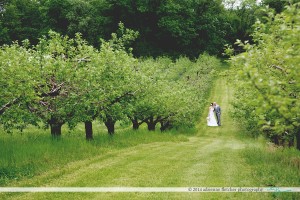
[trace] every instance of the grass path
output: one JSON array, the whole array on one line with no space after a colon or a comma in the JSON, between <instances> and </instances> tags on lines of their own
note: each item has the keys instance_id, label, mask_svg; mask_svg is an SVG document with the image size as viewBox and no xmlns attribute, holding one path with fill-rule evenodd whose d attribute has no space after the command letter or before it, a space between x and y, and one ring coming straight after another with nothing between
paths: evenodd
<instances>
[{"instance_id":1,"label":"grass path","mask_svg":"<svg viewBox=\"0 0 300 200\"><path fill-rule=\"evenodd\" d=\"M232 91L226 83L225 79L218 79L212 91L210 101L216 101L222 108L222 127L206 127L206 118L207 112L205 111L198 125L198 132L197 136L189 137L189 141L183 142L161 142L148 144L144 144L120 150L115 150L97 157L70 163L61 169L54 169L39 176L13 183L11 186L33 186L40 187L45 186L60 187L104 187L108 186L153 187L190 187L194 186L203 187L250 187L261 186L253 180L252 169L245 161L241 155L240 151L255 142L251 140L245 140L238 137L239 129L234 123L229 115L229 102ZM14 194L0 194L0 198L11 199L128 199L257 199L273 199L268 194L264 193L152 193L21 193Z\"/></svg>"}]
</instances>

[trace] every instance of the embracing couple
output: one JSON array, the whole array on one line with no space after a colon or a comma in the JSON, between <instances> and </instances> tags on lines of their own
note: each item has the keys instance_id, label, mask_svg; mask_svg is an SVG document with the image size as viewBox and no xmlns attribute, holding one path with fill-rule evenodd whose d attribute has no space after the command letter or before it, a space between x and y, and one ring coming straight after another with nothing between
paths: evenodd
<instances>
[{"instance_id":1,"label":"embracing couple","mask_svg":"<svg viewBox=\"0 0 300 200\"><path fill-rule=\"evenodd\" d=\"M210 126L221 126L221 118L220 120L221 114L221 109L219 105L215 102L213 103L211 103L209 107L209 113L207 119L207 125Z\"/></svg>"}]
</instances>

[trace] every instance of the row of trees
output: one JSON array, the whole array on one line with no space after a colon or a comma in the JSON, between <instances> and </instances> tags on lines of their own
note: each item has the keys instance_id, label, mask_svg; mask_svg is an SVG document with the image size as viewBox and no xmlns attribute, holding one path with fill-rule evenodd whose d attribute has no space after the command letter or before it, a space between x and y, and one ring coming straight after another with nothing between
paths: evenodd
<instances>
[{"instance_id":1,"label":"row of trees","mask_svg":"<svg viewBox=\"0 0 300 200\"><path fill-rule=\"evenodd\" d=\"M78 123L85 122L86 138L93 139L92 121L96 119L103 121L107 128L109 134L113 134L116 121L130 119L134 129L138 129L140 124L147 123L148 130L155 130L156 124L161 123L161 130L179 126L193 126L198 117L201 106L205 103L204 99L212 79L212 71L220 64L217 59L203 54L194 62L184 57L177 59L175 62L166 57L154 59L137 59L132 56L131 49L127 48L129 42L137 37L138 33L124 27L123 24L119 24L119 31L122 35L112 34L111 40L107 41L102 40L102 44L99 50L90 45L78 33L74 39L50 31L48 36L41 38L37 45L30 45L27 39L21 44L3 45L0 50L0 69L1 73L0 84L1 91L0 98L0 123L8 130L13 127L23 129L29 124L38 125L42 123L50 127L52 136L60 136L62 124L67 124L71 127L75 127Z\"/></svg>"},{"instance_id":2,"label":"row of trees","mask_svg":"<svg viewBox=\"0 0 300 200\"><path fill-rule=\"evenodd\" d=\"M238 38L245 40L251 39L252 27L257 17L262 19L263 15L258 10L265 5L269 5L280 12L288 1L268 0L264 0L261 5L257 5L255 0L245 0L238 6L234 6L236 2L242 2L237 0L184 0L186 1L178 0L169 1L163 0L154 0L150 1L140 0L124 0L120 1L112 0L5 0L0 2L0 45L5 44L11 44L14 40L22 41L28 38L32 44L37 44L42 36L47 34L49 30L73 37L78 32L82 33L82 37L90 44L99 49L100 43L99 38L109 39L111 33L117 31L117 25L121 20L129 28L139 31L140 36L133 44L135 56L154 56L169 55L174 56L185 55L196 58L205 51L213 55L220 55L223 51L223 46L227 43L232 44Z\"/></svg>"},{"instance_id":3,"label":"row of trees","mask_svg":"<svg viewBox=\"0 0 300 200\"><path fill-rule=\"evenodd\" d=\"M238 44L244 48L245 52L237 56L231 57L231 63L233 64L235 72L239 72L235 79L238 80L235 103L236 109L234 114L239 120L243 119L249 130L256 135L262 130L275 144L281 145L296 146L300 151L300 67L300 4L298 3L288 7L281 13L276 15L272 12L269 12L265 23L258 21L255 25L255 31L253 34L255 44L252 45L246 42L243 43L239 41Z\"/></svg>"}]
</instances>

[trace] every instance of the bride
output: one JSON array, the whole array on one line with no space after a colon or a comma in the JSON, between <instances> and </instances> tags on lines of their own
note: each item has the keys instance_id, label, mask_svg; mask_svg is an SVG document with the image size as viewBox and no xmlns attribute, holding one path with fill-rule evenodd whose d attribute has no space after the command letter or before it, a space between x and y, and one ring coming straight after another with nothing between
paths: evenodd
<instances>
[{"instance_id":1,"label":"bride","mask_svg":"<svg viewBox=\"0 0 300 200\"><path fill-rule=\"evenodd\" d=\"M214 111L213 103L211 103L209 107L209 113L207 119L207 125L210 126L218 126L215 116Z\"/></svg>"}]
</instances>

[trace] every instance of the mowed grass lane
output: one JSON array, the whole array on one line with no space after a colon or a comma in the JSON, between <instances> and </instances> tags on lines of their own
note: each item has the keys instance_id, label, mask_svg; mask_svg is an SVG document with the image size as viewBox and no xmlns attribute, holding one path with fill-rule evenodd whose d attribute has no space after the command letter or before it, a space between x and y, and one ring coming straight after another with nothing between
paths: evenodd
<instances>
[{"instance_id":1,"label":"mowed grass lane","mask_svg":"<svg viewBox=\"0 0 300 200\"><path fill-rule=\"evenodd\" d=\"M100 156L76 162L70 163L61 169L55 169L33 178L13 183L11 186L52 187L113 187L117 186L124 187L250 187L261 186L256 183L252 175L252 168L245 161L240 152L249 145L256 145L254 140L250 139L246 140L238 138L239 128L234 123L229 115L229 102L232 92L225 79L218 79L212 89L210 101L216 101L222 108L222 127L206 127L206 120L208 107L201 118L198 127L199 132L197 136L189 137L189 140L184 142L160 142L148 144L144 144L120 150L115 150ZM11 199L273 199L268 193L162 193L157 193L30 193L0 194L0 198Z\"/></svg>"}]
</instances>

